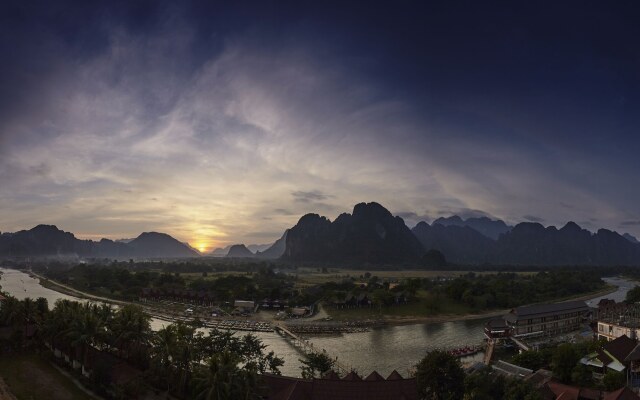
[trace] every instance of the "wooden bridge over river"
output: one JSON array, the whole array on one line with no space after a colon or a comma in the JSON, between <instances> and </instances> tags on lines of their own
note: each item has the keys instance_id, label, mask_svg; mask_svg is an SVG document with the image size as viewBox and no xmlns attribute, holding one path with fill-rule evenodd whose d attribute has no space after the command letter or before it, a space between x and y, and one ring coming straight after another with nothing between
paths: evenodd
<instances>
[{"instance_id":1,"label":"wooden bridge over river","mask_svg":"<svg viewBox=\"0 0 640 400\"><path fill-rule=\"evenodd\" d=\"M325 349L316 347L308 340L290 331L287 327L282 324L277 324L274 329L292 343L292 345L305 354L315 353L327 355L334 363L334 367L340 374L345 375L351 372L351 368L338 361L337 357L332 357Z\"/></svg>"}]
</instances>

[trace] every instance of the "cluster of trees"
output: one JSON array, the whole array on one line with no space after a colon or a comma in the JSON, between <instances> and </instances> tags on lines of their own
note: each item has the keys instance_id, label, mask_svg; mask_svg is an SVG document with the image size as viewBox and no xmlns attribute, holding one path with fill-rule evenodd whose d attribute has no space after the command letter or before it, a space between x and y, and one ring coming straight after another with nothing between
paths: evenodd
<instances>
[{"instance_id":1,"label":"cluster of trees","mask_svg":"<svg viewBox=\"0 0 640 400\"><path fill-rule=\"evenodd\" d=\"M571 271L558 271L540 272L533 274L502 273L477 275L472 272L447 282L443 286L441 291L452 300L461 302L475 309L500 308L509 308L521 305L558 299L590 292L603 288L605 284L598 273L585 273L577 274ZM429 285L434 285L430 281Z\"/></svg>"},{"instance_id":2,"label":"cluster of trees","mask_svg":"<svg viewBox=\"0 0 640 400\"><path fill-rule=\"evenodd\" d=\"M350 292L356 294L364 290L371 294L375 304L382 306L393 304L394 294L398 292L404 292L410 300L420 296L425 306L432 312L438 312L443 300L459 303L478 311L499 308L509 308L531 303L555 300L590 292L603 288L605 284L598 273L591 271L579 274L565 270L524 274L513 273L479 274L471 272L453 279L445 278L409 278L402 281L390 291L388 282L382 282L375 276L363 275L368 284L366 288L357 287L354 279L321 284L322 299L328 300L341 297Z\"/></svg>"},{"instance_id":3,"label":"cluster of trees","mask_svg":"<svg viewBox=\"0 0 640 400\"><path fill-rule=\"evenodd\" d=\"M517 365L527 368L535 370L542 368L549 369L553 372L554 376L564 383L571 384L582 387L590 387L612 391L624 386L625 382L625 376L623 373L611 370L607 372L601 382L594 381L592 372L586 366L579 363L579 360L585 355L593 352L602 347L606 342L606 340L593 341L576 343L564 343L557 346L544 348L537 351L526 351L514 356L512 362Z\"/></svg>"},{"instance_id":4,"label":"cluster of trees","mask_svg":"<svg viewBox=\"0 0 640 400\"><path fill-rule=\"evenodd\" d=\"M487 367L467 375L464 372L458 359L443 350L431 350L416 366L416 376L418 389L421 398L431 400L490 400L494 399L515 400L542 400L542 396L530 383L517 379L512 379L493 373L491 368Z\"/></svg>"},{"instance_id":5,"label":"cluster of trees","mask_svg":"<svg viewBox=\"0 0 640 400\"><path fill-rule=\"evenodd\" d=\"M245 275L229 275L213 279L208 276L208 272L202 272L200 278L187 281L180 272L161 272L150 270L133 270L120 265L90 265L80 264L67 269L57 268L51 268L44 271L47 278L70 285L79 290L127 300L134 300L138 298L143 288L153 288L169 290L185 290L206 291L212 293L221 301L231 301L238 298L243 298L259 300L266 298L279 299L296 297L300 294L293 290L293 278L285 274L276 274L272 268L264 267L258 269L254 272L249 272Z\"/></svg>"},{"instance_id":6,"label":"cluster of trees","mask_svg":"<svg viewBox=\"0 0 640 400\"><path fill-rule=\"evenodd\" d=\"M20 301L8 295L0 311L0 323L11 328L13 333L2 345L20 349L26 346L39 348L60 346L71 350L71 356L85 366L91 349L108 353L123 360L143 371L146 382L179 398L238 399L259 398L259 373L268 372L279 374L279 368L284 362L272 352L266 353L265 346L258 338L250 334L239 337L228 331L211 330L207 334L193 325L178 322L164 327L155 333L150 328L150 317L135 305L126 305L116 310L107 305L58 300L53 309L49 311L46 299L40 298L36 300L27 299ZM94 389L105 395L112 389L109 371L94 368L90 382ZM126 392L118 392L122 398L132 398L142 389L139 385L126 388Z\"/></svg>"}]
</instances>

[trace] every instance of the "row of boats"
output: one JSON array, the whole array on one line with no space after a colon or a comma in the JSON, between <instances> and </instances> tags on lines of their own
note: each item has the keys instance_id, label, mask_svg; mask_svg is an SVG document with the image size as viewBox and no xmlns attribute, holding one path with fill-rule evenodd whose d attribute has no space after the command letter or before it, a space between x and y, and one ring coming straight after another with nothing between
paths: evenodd
<instances>
[{"instance_id":1,"label":"row of boats","mask_svg":"<svg viewBox=\"0 0 640 400\"><path fill-rule=\"evenodd\" d=\"M462 358L460 357L465 357L473 355L483 350L482 346L465 346L457 348L451 349L447 352L452 356Z\"/></svg>"},{"instance_id":2,"label":"row of boats","mask_svg":"<svg viewBox=\"0 0 640 400\"><path fill-rule=\"evenodd\" d=\"M266 322L257 321L239 320L210 320L202 323L208 328L214 328L219 329L243 331L262 332L273 332L273 327L270 323Z\"/></svg>"},{"instance_id":3,"label":"row of boats","mask_svg":"<svg viewBox=\"0 0 640 400\"><path fill-rule=\"evenodd\" d=\"M314 324L315 325L303 324L291 324L287 325L287 329L292 332L296 333L315 334L331 334L348 333L365 332L369 330L369 328L365 326L332 325Z\"/></svg>"}]
</instances>

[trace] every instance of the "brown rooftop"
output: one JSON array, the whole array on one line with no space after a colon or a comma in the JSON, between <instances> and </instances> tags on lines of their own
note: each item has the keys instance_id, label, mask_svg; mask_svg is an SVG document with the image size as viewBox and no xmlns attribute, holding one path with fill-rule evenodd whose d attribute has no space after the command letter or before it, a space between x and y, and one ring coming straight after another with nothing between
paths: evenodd
<instances>
[{"instance_id":1,"label":"brown rooftop","mask_svg":"<svg viewBox=\"0 0 640 400\"><path fill-rule=\"evenodd\" d=\"M395 370L386 381L381 375L374 371L363 381L354 371L341 379L309 379L286 377L269 374L262 375L267 391L265 399L270 400L399 400L419 400L418 392L415 378L402 379Z\"/></svg>"},{"instance_id":2,"label":"brown rooftop","mask_svg":"<svg viewBox=\"0 0 640 400\"><path fill-rule=\"evenodd\" d=\"M617 338L612 341L607 343L603 346L603 350L605 350L619 361L624 362L625 358L633 351L636 346L638 342L624 335Z\"/></svg>"}]
</instances>

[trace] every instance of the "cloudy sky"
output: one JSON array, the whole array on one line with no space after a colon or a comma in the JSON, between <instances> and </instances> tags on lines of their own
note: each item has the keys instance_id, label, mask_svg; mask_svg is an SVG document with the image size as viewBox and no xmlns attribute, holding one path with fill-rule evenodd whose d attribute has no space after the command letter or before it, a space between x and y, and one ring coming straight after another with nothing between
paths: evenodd
<instances>
[{"instance_id":1,"label":"cloudy sky","mask_svg":"<svg viewBox=\"0 0 640 400\"><path fill-rule=\"evenodd\" d=\"M149 230L164 231L203 250L232 243L269 243L306 213L315 212L333 218L362 201L378 201L410 224L449 215L491 215L511 223L533 221L561 226L570 219L591 230L601 227L640 235L640 34L639 2L506 2L494 7L478 1L392 2L375 7L370 3L282 2L234 3L231 7L194 2L41 2L7 1L0 8L0 231L15 231L43 223L54 224L83 238L126 238Z\"/></svg>"}]
</instances>

